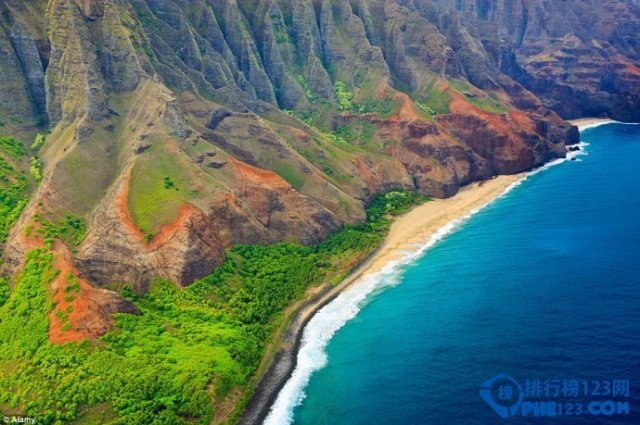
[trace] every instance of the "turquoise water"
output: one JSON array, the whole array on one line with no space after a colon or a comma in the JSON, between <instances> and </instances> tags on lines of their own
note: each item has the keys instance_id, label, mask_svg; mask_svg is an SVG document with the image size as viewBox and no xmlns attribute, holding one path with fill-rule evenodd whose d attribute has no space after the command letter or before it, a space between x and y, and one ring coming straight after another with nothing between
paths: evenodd
<instances>
[{"instance_id":1,"label":"turquoise water","mask_svg":"<svg viewBox=\"0 0 640 425\"><path fill-rule=\"evenodd\" d=\"M374 292L351 313L355 316L337 331L317 360L321 369L311 375L301 405L293 408L294 424L535 424L639 424L640 402L640 126L612 124L584 131L583 136L588 154L533 175L502 198L491 204L418 258L387 278L398 282ZM598 416L581 415L551 418L501 418L478 396L482 381L504 371L520 383L533 378L602 380L627 379L631 382L630 415Z\"/></svg>"}]
</instances>

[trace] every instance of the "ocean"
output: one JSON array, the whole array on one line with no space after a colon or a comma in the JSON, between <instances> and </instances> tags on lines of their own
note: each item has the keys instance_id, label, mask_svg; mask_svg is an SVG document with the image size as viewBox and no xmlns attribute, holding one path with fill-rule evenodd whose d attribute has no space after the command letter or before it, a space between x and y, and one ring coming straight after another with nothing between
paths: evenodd
<instances>
[{"instance_id":1,"label":"ocean","mask_svg":"<svg viewBox=\"0 0 640 425\"><path fill-rule=\"evenodd\" d=\"M266 424L466 424L640 424L640 125L610 124L582 131L583 151L572 160L558 161L530 175L498 199L470 216L446 227L427 244L381 272L355 284L315 316L307 327L296 371L279 396Z\"/></svg>"}]
</instances>

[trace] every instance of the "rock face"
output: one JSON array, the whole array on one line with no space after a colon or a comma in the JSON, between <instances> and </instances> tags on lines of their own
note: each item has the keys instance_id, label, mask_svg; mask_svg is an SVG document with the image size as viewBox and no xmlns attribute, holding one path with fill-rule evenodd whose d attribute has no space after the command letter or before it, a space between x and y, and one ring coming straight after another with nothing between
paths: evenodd
<instances>
[{"instance_id":1,"label":"rock face","mask_svg":"<svg viewBox=\"0 0 640 425\"><path fill-rule=\"evenodd\" d=\"M37 213L45 217L72 213L84 218L89 230L70 261L86 284L102 287L124 282L144 294L152 278L161 277L186 285L207 274L223 260L225 250L237 243L265 244L280 241L316 243L345 224L363 220L365 206L375 195L399 187L438 197L453 196L462 185L496 175L523 172L565 154L565 145L578 142L577 130L562 119L588 115L605 115L622 120L640 120L640 8L635 1L614 1L606 6L592 1L498 0L316 0L73 0L4 1L0 5L0 120L19 134L47 124L52 133L40 154L45 164L43 181L11 235L4 251L3 272L14 273L28 248L19 236Z\"/></svg>"},{"instance_id":2,"label":"rock face","mask_svg":"<svg viewBox=\"0 0 640 425\"><path fill-rule=\"evenodd\" d=\"M640 5L634 0L618 0L604 3L593 1L568 1L518 0L510 2L491 0L462 0L457 2L424 0L415 2L417 8L434 15L443 14L466 29L483 44L483 62L488 62L540 97L545 105L567 119L585 116L606 115L624 121L640 121L640 99L638 95L640 88L640 49L637 42L640 31ZM491 81L490 67L469 78L473 82Z\"/></svg>"}]
</instances>

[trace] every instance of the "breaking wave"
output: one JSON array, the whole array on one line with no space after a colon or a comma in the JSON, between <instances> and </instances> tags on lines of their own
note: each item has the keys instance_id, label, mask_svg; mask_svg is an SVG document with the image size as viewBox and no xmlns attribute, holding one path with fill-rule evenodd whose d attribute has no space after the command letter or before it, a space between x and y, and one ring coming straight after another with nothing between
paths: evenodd
<instances>
[{"instance_id":1,"label":"breaking wave","mask_svg":"<svg viewBox=\"0 0 640 425\"><path fill-rule=\"evenodd\" d=\"M414 262L432 247L494 201L502 197L523 183L529 177L582 155L588 155L585 149L589 144L583 142L578 145L581 150L567 153L567 158L560 158L526 174L523 178L511 184L500 195L465 215L453 220L439 229L422 245L414 245L414 251L407 251L404 257L389 262L380 271L364 275L316 313L305 327L294 371L281 390L264 423L266 425L290 425L293 421L295 408L301 404L306 396L305 390L313 373L323 368L328 361L325 349L335 333L358 314L369 297L383 288L399 283L406 266Z\"/></svg>"}]
</instances>

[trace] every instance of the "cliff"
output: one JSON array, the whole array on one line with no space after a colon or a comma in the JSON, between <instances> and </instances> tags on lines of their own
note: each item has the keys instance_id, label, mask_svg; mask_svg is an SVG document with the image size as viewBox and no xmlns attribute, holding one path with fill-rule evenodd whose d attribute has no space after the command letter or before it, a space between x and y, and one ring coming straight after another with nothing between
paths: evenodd
<instances>
[{"instance_id":1,"label":"cliff","mask_svg":"<svg viewBox=\"0 0 640 425\"><path fill-rule=\"evenodd\" d=\"M564 120L585 115L605 115L622 120L640 120L640 52L638 48L640 8L634 1L613 1L606 6L591 1L495 0L426 1L356 0L38 0L30 2L7 0L0 3L0 131L25 137L49 128L45 145L36 153L44 165L40 183L3 246L3 274L17 273L29 248L45 243L43 236L22 237L37 222L72 215L86 222L86 233L76 246L59 252L88 287L109 289L124 283L143 295L152 279L159 276L186 286L222 263L226 250L235 244L266 244L281 241L315 244L342 226L364 220L364 207L375 195L398 187L437 197L449 197L468 182L525 171L566 154L565 145L578 141L578 131ZM132 311L121 300L100 311ZM108 325L95 327L94 337L104 332Z\"/></svg>"}]
</instances>

